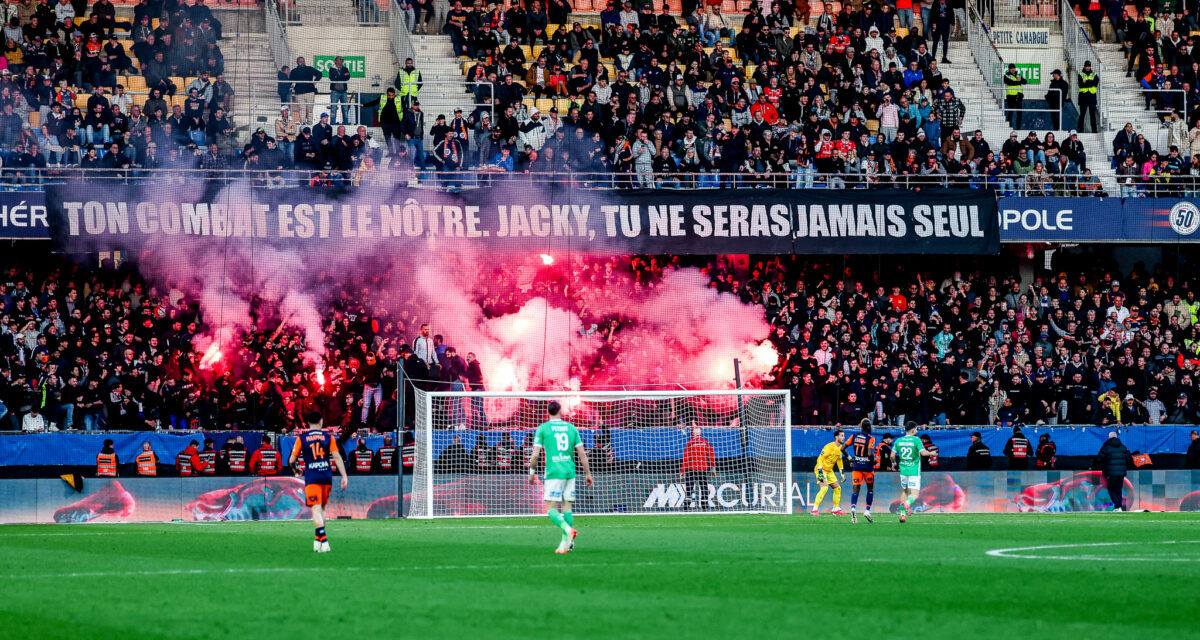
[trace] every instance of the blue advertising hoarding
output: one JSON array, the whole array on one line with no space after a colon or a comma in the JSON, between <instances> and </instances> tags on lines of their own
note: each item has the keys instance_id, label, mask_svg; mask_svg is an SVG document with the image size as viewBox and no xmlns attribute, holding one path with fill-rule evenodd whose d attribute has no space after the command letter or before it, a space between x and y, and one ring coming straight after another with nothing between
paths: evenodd
<instances>
[{"instance_id":1,"label":"blue advertising hoarding","mask_svg":"<svg viewBox=\"0 0 1200 640\"><path fill-rule=\"evenodd\" d=\"M50 230L44 192L36 191L27 192L0 192L0 239L8 240L15 239L39 239L44 240L50 238Z\"/></svg>"},{"instance_id":2,"label":"blue advertising hoarding","mask_svg":"<svg viewBox=\"0 0 1200 640\"><path fill-rule=\"evenodd\" d=\"M1000 198L998 207L1002 242L1200 242L1200 199L1152 198Z\"/></svg>"}]
</instances>

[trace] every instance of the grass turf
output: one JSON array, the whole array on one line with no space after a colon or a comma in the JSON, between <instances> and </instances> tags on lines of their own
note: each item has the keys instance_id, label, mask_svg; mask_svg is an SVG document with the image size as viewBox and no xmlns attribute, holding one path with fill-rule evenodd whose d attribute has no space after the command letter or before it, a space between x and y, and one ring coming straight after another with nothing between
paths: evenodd
<instances>
[{"instance_id":1,"label":"grass turf","mask_svg":"<svg viewBox=\"0 0 1200 640\"><path fill-rule=\"evenodd\" d=\"M544 518L418 521L335 521L328 525L332 554L311 553L312 526L304 523L0 526L1 638L187 638L322 637L523 638L864 637L1179 638L1200 636L1195 620L1200 584L1200 517L1184 514L972 515L917 515L905 524L882 512L874 524L851 525L847 517L771 516L577 517L579 547L566 557L551 553L560 536ZM1074 546L1013 552L1053 560L988 556L988 550L1045 545Z\"/></svg>"}]
</instances>

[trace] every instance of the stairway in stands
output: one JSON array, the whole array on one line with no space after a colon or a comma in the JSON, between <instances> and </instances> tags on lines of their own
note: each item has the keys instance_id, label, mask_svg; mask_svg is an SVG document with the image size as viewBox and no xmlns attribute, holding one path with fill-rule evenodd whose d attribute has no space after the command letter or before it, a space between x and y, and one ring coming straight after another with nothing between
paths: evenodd
<instances>
[{"instance_id":1,"label":"stairway in stands","mask_svg":"<svg viewBox=\"0 0 1200 640\"><path fill-rule=\"evenodd\" d=\"M474 108L475 101L473 94L469 92L462 61L454 56L451 40L448 35L412 35L414 50L414 66L421 71L423 86L418 93L421 107L426 114L427 128L432 126L437 115L442 114L451 120L455 108L462 108L467 116ZM427 131L426 141L427 146L433 142Z\"/></svg>"},{"instance_id":2,"label":"stairway in stands","mask_svg":"<svg viewBox=\"0 0 1200 640\"><path fill-rule=\"evenodd\" d=\"M1117 131L1123 128L1126 123L1132 123L1137 131L1143 134L1155 150L1165 152L1167 148L1167 137L1166 130L1155 113L1146 109L1138 78L1125 78L1126 58L1118 44L1105 42L1093 45L1106 69L1101 75L1101 83L1100 92L1107 106L1108 120L1105 141L1106 147L1111 148L1111 142Z\"/></svg>"},{"instance_id":3,"label":"stairway in stands","mask_svg":"<svg viewBox=\"0 0 1200 640\"><path fill-rule=\"evenodd\" d=\"M225 79L232 86L235 93L232 117L234 123L239 129L239 141L246 141L255 129L261 126L274 136L274 121L279 113L279 100L276 88L276 71L264 25L262 10L219 12L218 17L223 21L225 38L220 43L225 59Z\"/></svg>"}]
</instances>

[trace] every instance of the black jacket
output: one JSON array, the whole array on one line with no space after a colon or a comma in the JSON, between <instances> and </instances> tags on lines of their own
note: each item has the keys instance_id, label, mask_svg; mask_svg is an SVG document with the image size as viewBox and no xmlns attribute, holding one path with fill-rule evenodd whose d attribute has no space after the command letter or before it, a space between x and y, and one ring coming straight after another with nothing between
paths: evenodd
<instances>
[{"instance_id":1,"label":"black jacket","mask_svg":"<svg viewBox=\"0 0 1200 640\"><path fill-rule=\"evenodd\" d=\"M983 471L990 470L992 466L992 462L990 449L980 440L971 444L967 453L966 464L967 470L974 471Z\"/></svg>"},{"instance_id":2,"label":"black jacket","mask_svg":"<svg viewBox=\"0 0 1200 640\"><path fill-rule=\"evenodd\" d=\"M1187 450L1187 454L1185 468L1190 469L1200 469L1200 439L1192 440Z\"/></svg>"},{"instance_id":3,"label":"black jacket","mask_svg":"<svg viewBox=\"0 0 1200 640\"><path fill-rule=\"evenodd\" d=\"M1117 437L1110 437L1102 446L1093 464L1094 469L1102 471L1105 476L1124 477L1127 473L1128 469L1133 466L1132 456L1130 452Z\"/></svg>"}]
</instances>

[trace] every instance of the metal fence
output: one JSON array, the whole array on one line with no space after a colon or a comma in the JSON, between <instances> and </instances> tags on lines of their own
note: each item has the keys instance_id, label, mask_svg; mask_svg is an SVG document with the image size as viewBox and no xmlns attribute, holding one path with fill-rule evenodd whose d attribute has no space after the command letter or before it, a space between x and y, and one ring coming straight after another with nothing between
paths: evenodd
<instances>
[{"instance_id":1,"label":"metal fence","mask_svg":"<svg viewBox=\"0 0 1200 640\"><path fill-rule=\"evenodd\" d=\"M1036 106L1023 106L1019 108L1009 108L1006 104L1005 100L1007 88L1003 85L988 85L988 89L1003 107L1009 123L1015 129L1029 128L1025 114L1043 114L1050 118L1051 122L1050 129L1056 130L1061 129L1062 119L1062 107L1064 97L1060 89L1046 88L1047 94L1053 91L1058 97L1058 107L1048 105L1044 107Z\"/></svg>"},{"instance_id":2,"label":"metal fence","mask_svg":"<svg viewBox=\"0 0 1200 640\"><path fill-rule=\"evenodd\" d=\"M967 5L968 43L977 66L989 85L1001 84L1004 72L1005 63L990 35L990 29L973 6ZM1003 96L1000 96L997 103L998 107L1003 107Z\"/></svg>"},{"instance_id":3,"label":"metal fence","mask_svg":"<svg viewBox=\"0 0 1200 640\"><path fill-rule=\"evenodd\" d=\"M994 176L961 174L874 174L854 172L833 174L799 171L755 174L751 173L683 172L668 173L556 172L509 172L486 166L470 171L439 171L431 160L426 167L376 168L343 171L307 169L279 170L242 169L212 170L191 168L175 169L132 170L67 168L39 169L5 169L0 175L0 187L11 190L36 190L46 185L85 184L181 184L203 182L227 184L246 182L262 188L296 188L339 189L361 187L392 187L400 185L440 190L460 190L505 185L553 186L598 190L648 188L653 189L739 189L750 188L862 190L873 189L941 189L990 190L1001 196L1107 196L1099 177L1079 174L1003 174ZM1194 193L1200 184L1199 177L1138 177L1138 195L1162 195Z\"/></svg>"},{"instance_id":4,"label":"metal fence","mask_svg":"<svg viewBox=\"0 0 1200 640\"><path fill-rule=\"evenodd\" d=\"M1021 22L1025 26L1045 27L1055 31L1060 28L1059 19L1059 0L1013 0L1014 7L1018 10Z\"/></svg>"},{"instance_id":5,"label":"metal fence","mask_svg":"<svg viewBox=\"0 0 1200 640\"><path fill-rule=\"evenodd\" d=\"M286 10L275 0L266 0L263 5L265 26L268 37L270 50L277 69L287 65L291 65L294 60L291 53L284 26L285 22L283 16Z\"/></svg>"},{"instance_id":6,"label":"metal fence","mask_svg":"<svg viewBox=\"0 0 1200 640\"><path fill-rule=\"evenodd\" d=\"M414 25L408 24L406 14L395 0L391 0L386 18L390 33L391 47L398 63L403 63L404 59L416 57L415 49L412 38L411 31Z\"/></svg>"},{"instance_id":7,"label":"metal fence","mask_svg":"<svg viewBox=\"0 0 1200 640\"><path fill-rule=\"evenodd\" d=\"M1060 12L1064 49L1070 72L1069 79L1073 95L1077 95L1079 87L1078 74L1083 68L1085 62L1091 62L1093 72L1103 79L1107 70L1093 46L1087 33L1075 14L1069 0L1060 0ZM1097 103L1096 109L1099 116L1100 131L1107 131L1111 125L1108 120L1105 105L1105 89L1101 88L1096 93Z\"/></svg>"},{"instance_id":8,"label":"metal fence","mask_svg":"<svg viewBox=\"0 0 1200 640\"><path fill-rule=\"evenodd\" d=\"M1126 122L1132 122L1136 125L1147 120L1147 114L1153 114L1161 125L1148 132L1143 127L1139 132L1143 133L1156 149L1166 149L1167 133L1161 122L1174 111L1178 111L1184 122L1188 121L1189 112L1188 107L1187 92L1182 89L1108 88L1104 89L1109 122L1113 129L1123 127ZM1181 151L1185 152L1189 150L1180 144ZM1186 132L1182 142L1186 145Z\"/></svg>"}]
</instances>

